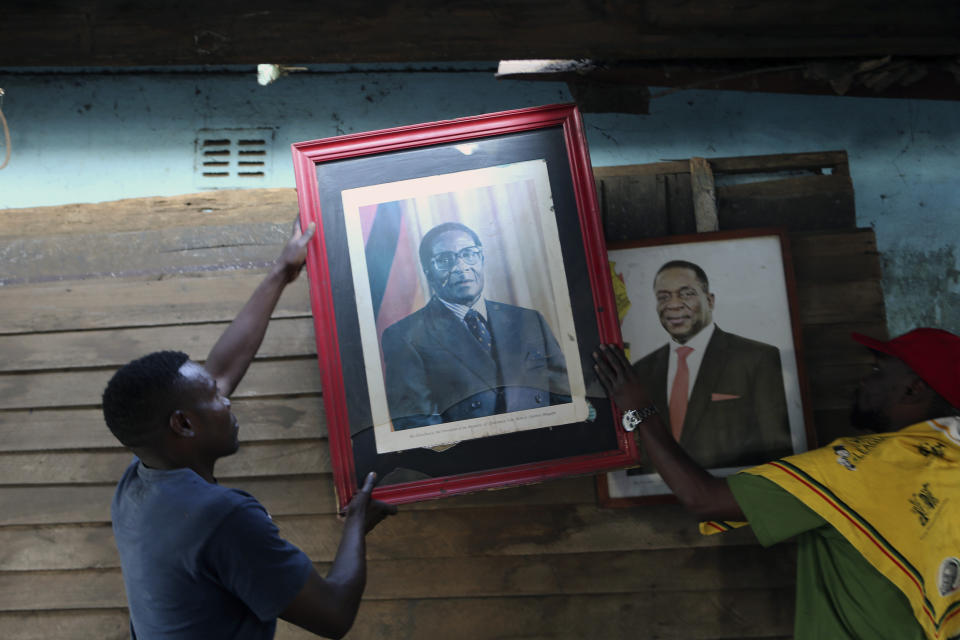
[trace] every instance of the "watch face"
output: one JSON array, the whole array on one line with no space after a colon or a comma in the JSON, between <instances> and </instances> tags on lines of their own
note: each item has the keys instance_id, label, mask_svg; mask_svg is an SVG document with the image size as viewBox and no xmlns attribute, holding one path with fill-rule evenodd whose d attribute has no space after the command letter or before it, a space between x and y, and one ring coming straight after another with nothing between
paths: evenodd
<instances>
[{"instance_id":1,"label":"watch face","mask_svg":"<svg viewBox=\"0 0 960 640\"><path fill-rule=\"evenodd\" d=\"M651 416L657 413L656 407L652 405L639 410L633 409L628 410L623 414L621 422L625 431L630 431L635 430L636 426Z\"/></svg>"}]
</instances>

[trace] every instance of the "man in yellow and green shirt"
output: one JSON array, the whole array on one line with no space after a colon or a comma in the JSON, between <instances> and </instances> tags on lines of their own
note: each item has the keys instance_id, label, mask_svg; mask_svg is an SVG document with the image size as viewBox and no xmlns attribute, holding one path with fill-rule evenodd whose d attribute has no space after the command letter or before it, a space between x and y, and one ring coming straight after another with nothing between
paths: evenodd
<instances>
[{"instance_id":1,"label":"man in yellow and green shirt","mask_svg":"<svg viewBox=\"0 0 960 640\"><path fill-rule=\"evenodd\" d=\"M873 434L837 440L829 446L755 467L725 479L715 478L691 460L660 421L646 389L618 347L604 344L595 354L597 375L624 414L624 427L636 426L637 436L658 471L684 505L703 520L701 531L711 534L748 523L764 547L794 537L798 543L796 638L948 639L960 637L960 424L955 407L960 406L960 338L946 331L923 328L885 342L857 334L852 337L872 350L877 357L871 374L860 383L852 416L853 425Z\"/></svg>"}]
</instances>

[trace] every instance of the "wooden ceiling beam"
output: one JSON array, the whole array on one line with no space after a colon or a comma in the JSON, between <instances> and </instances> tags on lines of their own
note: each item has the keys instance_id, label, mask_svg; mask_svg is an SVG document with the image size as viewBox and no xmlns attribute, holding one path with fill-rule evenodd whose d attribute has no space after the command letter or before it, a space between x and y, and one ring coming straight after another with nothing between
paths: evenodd
<instances>
[{"instance_id":1,"label":"wooden ceiling beam","mask_svg":"<svg viewBox=\"0 0 960 640\"><path fill-rule=\"evenodd\" d=\"M726 90L800 94L951 100L960 100L960 58L893 58L886 56L882 58L852 59L677 60L648 62L626 61L600 63L584 60L501 61L497 77L504 80L563 81L569 84L573 93L602 95L605 87L615 88L614 97L630 87L666 87L646 96L638 113L645 113L648 101L686 89ZM585 111L624 111L622 107L612 102L608 110L594 100Z\"/></svg>"},{"instance_id":2,"label":"wooden ceiling beam","mask_svg":"<svg viewBox=\"0 0 960 640\"><path fill-rule=\"evenodd\" d=\"M433 0L342 0L314 3L290 0L221 2L172 0L165 2L132 2L128 0L62 0L41 3L8 0L0 5L0 66L142 66L280 63L296 64L494 60L516 58L584 58L614 60L721 59L960 55L960 4L954 0L854 0L839 3L834 0L747 0L719 3L714 0L568 0L492 0L438 3Z\"/></svg>"}]
</instances>

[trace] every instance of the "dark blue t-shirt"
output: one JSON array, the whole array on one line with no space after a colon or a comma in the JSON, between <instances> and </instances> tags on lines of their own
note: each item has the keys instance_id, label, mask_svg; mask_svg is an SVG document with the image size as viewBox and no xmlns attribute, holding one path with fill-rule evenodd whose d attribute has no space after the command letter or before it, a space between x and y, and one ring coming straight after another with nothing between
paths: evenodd
<instances>
[{"instance_id":1,"label":"dark blue t-shirt","mask_svg":"<svg viewBox=\"0 0 960 640\"><path fill-rule=\"evenodd\" d=\"M257 500L245 492L208 483L191 469L161 470L147 468L136 458L120 480L111 508L114 535L119 551L131 618L132 636L138 640L172 639L185 640L258 640L274 638L277 617L301 590L312 566L308 556L281 537L267 512Z\"/></svg>"}]
</instances>

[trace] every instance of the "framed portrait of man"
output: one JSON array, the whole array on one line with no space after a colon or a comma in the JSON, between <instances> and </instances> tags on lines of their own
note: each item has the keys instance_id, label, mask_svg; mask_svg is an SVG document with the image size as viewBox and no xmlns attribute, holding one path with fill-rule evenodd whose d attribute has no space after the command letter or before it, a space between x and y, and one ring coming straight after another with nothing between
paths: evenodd
<instances>
[{"instance_id":1,"label":"framed portrait of man","mask_svg":"<svg viewBox=\"0 0 960 640\"><path fill-rule=\"evenodd\" d=\"M584 421L588 411L571 307L545 160L539 159L345 190L342 195L361 332L377 453L385 453Z\"/></svg>"},{"instance_id":2,"label":"framed portrait of man","mask_svg":"<svg viewBox=\"0 0 960 640\"><path fill-rule=\"evenodd\" d=\"M382 478L374 496L394 502L406 502L636 464L636 447L615 423L613 408L593 374L591 353L601 341L618 341L619 337L589 161L578 112L573 105L554 105L293 144L302 226L314 221L318 228L307 262L334 476L340 503L345 505L368 470Z\"/></svg>"},{"instance_id":3,"label":"framed portrait of man","mask_svg":"<svg viewBox=\"0 0 960 640\"><path fill-rule=\"evenodd\" d=\"M649 390L660 415L681 446L699 464L719 476L809 449L813 436L806 397L790 255L785 231L760 229L679 236L610 246L607 253L617 286L622 335L629 359ZM600 480L601 503L613 506L650 502L672 494L666 484L643 456L637 468L606 473Z\"/></svg>"}]
</instances>

